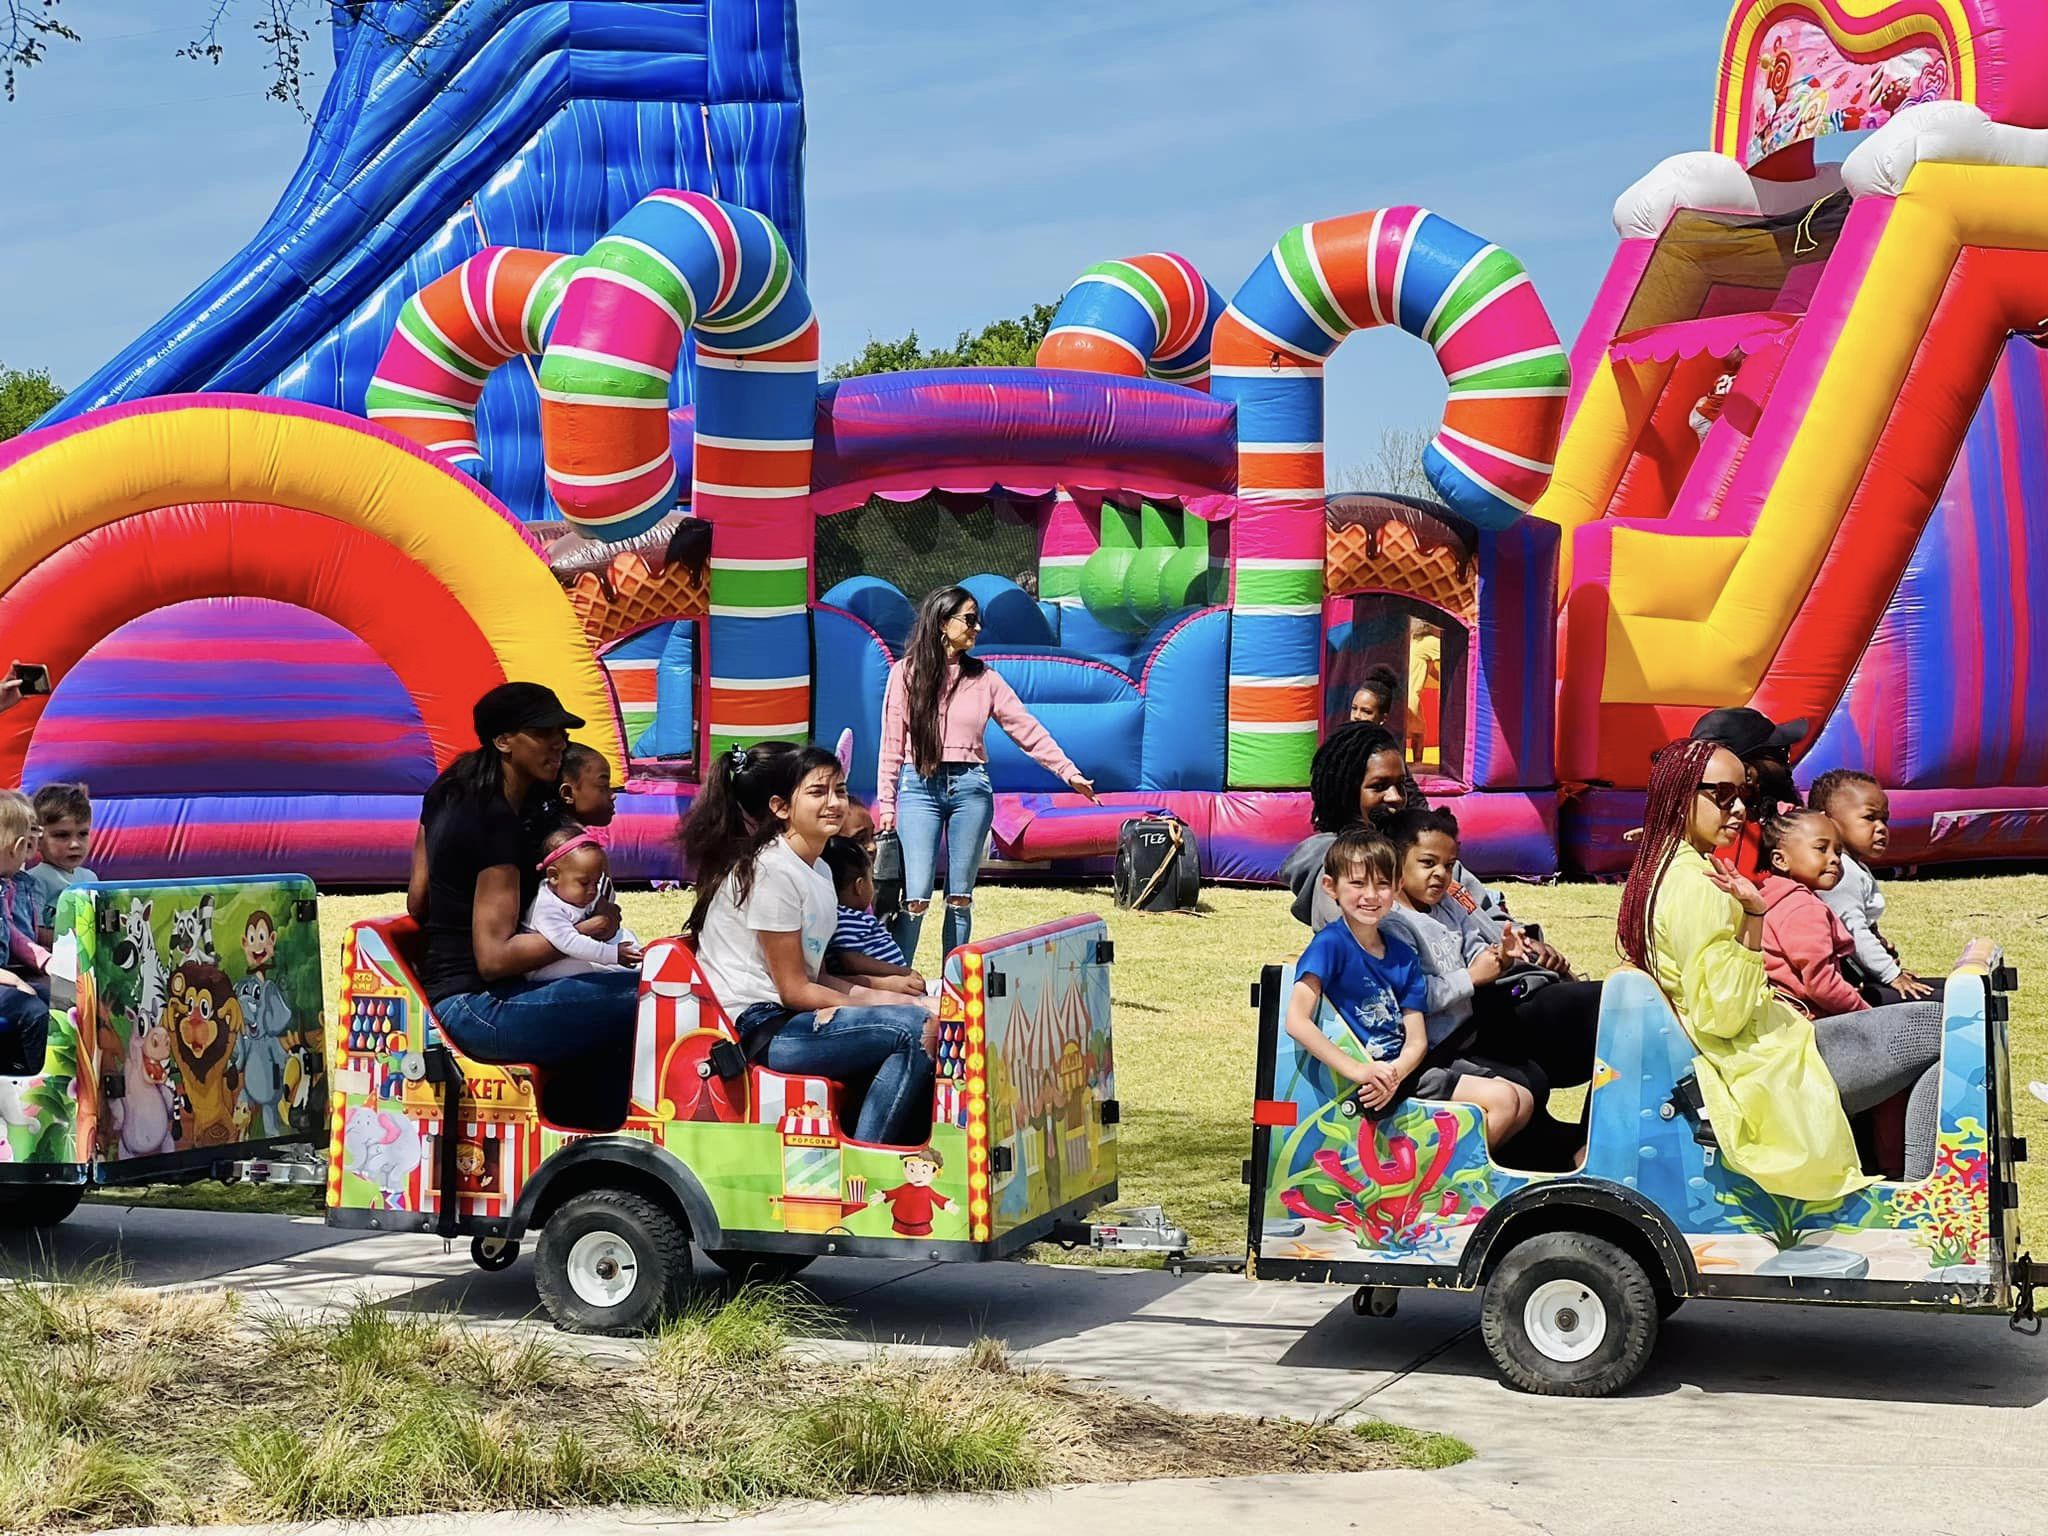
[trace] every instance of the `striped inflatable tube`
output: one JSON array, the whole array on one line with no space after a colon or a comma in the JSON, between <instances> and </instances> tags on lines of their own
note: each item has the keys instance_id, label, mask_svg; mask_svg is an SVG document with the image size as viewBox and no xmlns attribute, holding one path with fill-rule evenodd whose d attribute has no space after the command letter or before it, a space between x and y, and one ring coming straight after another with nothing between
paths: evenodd
<instances>
[{"instance_id":1,"label":"striped inflatable tube","mask_svg":"<svg viewBox=\"0 0 2048 1536\"><path fill-rule=\"evenodd\" d=\"M669 441L669 390L686 332L696 335L696 377L692 509L713 525L706 666L709 682L704 748L708 754L770 738L804 739L810 730L808 602L813 531L809 500L818 375L818 329L810 300L783 239L765 215L699 194L671 189L651 194L626 213L577 265L539 372L548 489L578 531L607 540L629 539L673 510L678 476Z\"/></svg>"},{"instance_id":2,"label":"striped inflatable tube","mask_svg":"<svg viewBox=\"0 0 2048 1536\"><path fill-rule=\"evenodd\" d=\"M485 467L477 437L478 404L489 373L518 355L539 353L559 305L575 258L542 251L489 245L409 298L365 394L365 412L372 420L416 442L453 467L482 482Z\"/></svg>"},{"instance_id":3,"label":"striped inflatable tube","mask_svg":"<svg viewBox=\"0 0 2048 1536\"><path fill-rule=\"evenodd\" d=\"M1228 783L1235 788L1305 786L1316 740L1324 532L1323 361L1354 330L1392 324L1431 344L1450 390L1442 425L1423 456L1425 471L1440 497L1466 520L1482 528L1502 528L1524 513L1548 483L1568 388L1567 354L1521 263L1508 252L1419 207L1395 207L1299 226L1286 233L1239 290L1215 331L1214 393L1238 407L1240 499L1230 677Z\"/></svg>"},{"instance_id":4,"label":"striped inflatable tube","mask_svg":"<svg viewBox=\"0 0 2048 1536\"><path fill-rule=\"evenodd\" d=\"M1153 253L1106 262L1088 268L1066 292L1035 358L1038 366L1162 380L1205 390L1208 386L1212 333L1224 306L1220 296L1188 259L1172 253Z\"/></svg>"},{"instance_id":5,"label":"striped inflatable tube","mask_svg":"<svg viewBox=\"0 0 2048 1536\"><path fill-rule=\"evenodd\" d=\"M1205 392L1209 386L1211 339L1224 302L1189 260L1174 253L1152 253L1100 263L1086 270L1066 292L1036 355L1036 366L1180 383ZM1059 489L1045 523L1039 566L1040 594L1047 601L1072 606L1080 603L1080 570L1098 547L1097 536L1064 487Z\"/></svg>"}]
</instances>

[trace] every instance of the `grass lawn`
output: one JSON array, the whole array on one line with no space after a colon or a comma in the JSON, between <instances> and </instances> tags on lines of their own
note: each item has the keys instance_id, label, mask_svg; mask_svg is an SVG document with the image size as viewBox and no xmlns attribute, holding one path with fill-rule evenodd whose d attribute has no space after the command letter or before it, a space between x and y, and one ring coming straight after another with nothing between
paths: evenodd
<instances>
[{"instance_id":1,"label":"grass lawn","mask_svg":"<svg viewBox=\"0 0 2048 1536\"><path fill-rule=\"evenodd\" d=\"M1471 1454L1454 1439L1372 1421L1354 1430L1287 1420L1184 1414L1013 1366L1000 1344L985 1340L942 1362L825 1356L791 1347L829 1323L795 1292L750 1287L672 1320L647 1350L612 1351L603 1360L536 1335L479 1335L446 1318L391 1313L367 1303L330 1322L256 1313L230 1291L159 1293L92 1281L57 1289L19 1281L0 1287L0 1530L22 1533L129 1525L329 1519L357 1524L417 1513L635 1505L715 1515L773 1503L874 1493L990 1492L1151 1477L1448 1466Z\"/></svg>"},{"instance_id":2,"label":"grass lawn","mask_svg":"<svg viewBox=\"0 0 2048 1536\"><path fill-rule=\"evenodd\" d=\"M1307 933L1290 918L1283 892L1212 889L1198 913L1152 915L1117 912L1105 887L1029 887L985 886L978 897L978 930L987 935L1086 910L1104 915L1116 942L1113 992L1119 1099L1123 1106L1121 1196L1131 1204L1158 1203L1190 1231L1199 1252L1240 1252L1245 1242L1245 1193L1238 1177L1248 1146L1255 1021L1247 992L1262 965L1298 955ZM1936 975L1973 933L1986 932L2001 940L2023 980L2012 1027L2018 1129L2048 1146L2048 1108L2024 1091L2029 1079L2048 1080L2048 1045L2036 996L2048 993L2048 876L2028 875L1890 881L1887 929L1911 965ZM1548 936L1587 974L1602 974L1614 964L1613 927L1620 886L1580 884L1513 888L1510 902L1524 921L1541 921ZM396 908L396 895L349 895L322 898L330 1018L339 990L339 937L349 921ZM625 895L628 922L645 937L677 931L686 909L681 893ZM2020 1169L2024 1222L2030 1230L2048 1222L2048 1169L2038 1162ZM317 1191L245 1191L234 1208L317 1209ZM927 923L923 961L935 968L938 923ZM179 1191L181 1202L207 1202L217 1185Z\"/></svg>"}]
</instances>

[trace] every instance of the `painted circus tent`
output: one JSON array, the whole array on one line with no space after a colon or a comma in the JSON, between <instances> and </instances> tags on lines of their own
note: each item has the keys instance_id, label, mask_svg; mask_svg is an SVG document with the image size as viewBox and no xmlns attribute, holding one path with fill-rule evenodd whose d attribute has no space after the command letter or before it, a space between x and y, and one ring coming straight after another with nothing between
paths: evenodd
<instances>
[{"instance_id":1,"label":"painted circus tent","mask_svg":"<svg viewBox=\"0 0 2048 1536\"><path fill-rule=\"evenodd\" d=\"M1169 251L1103 259L1070 285L1032 369L938 370L819 382L820 332L806 291L794 5L573 6L560 0L461 0L432 24L468 27L462 59L391 51L421 20L393 0L386 29L337 27L337 67L306 164L257 242L0 459L0 633L59 677L55 693L0 718L0 751L26 782L79 776L97 789L95 867L114 875L297 867L330 884L400 878L425 783L468 739L468 701L508 675L555 686L624 781L614 865L626 879L673 873L672 829L707 754L756 739L855 733L854 788L871 794L882 685L920 592L852 526L897 527L894 548L961 533L989 656L1105 794L1089 808L996 738L996 858L1038 868L1098 860L1131 810L1167 805L1195 827L1211 878L1266 879L1305 829L1309 757L1371 669L1407 680L1395 717L1425 789L1458 809L1472 863L1503 874L1614 867L1653 745L1710 706L1743 703L1810 721L1802 768L1869 763L1889 782L1911 858L2048 849L2048 740L2028 707L2048 669L2029 611L2048 473L2037 327L2048 302L2048 23L1987 1L1745 0L1730 17L1712 144L1657 166L1616 205L1621 245L1584 329L1568 353L1522 261L1453 219L1402 203L1294 226L1231 288ZM1348 335L1382 326L1433 349L1448 398L1423 460L1435 500L1326 494L1324 367ZM454 92L445 114L406 113L454 67L508 89ZM1874 129L1839 168L1814 163L1815 138ZM654 136L613 131L645 110L670 124Z\"/></svg>"}]
</instances>

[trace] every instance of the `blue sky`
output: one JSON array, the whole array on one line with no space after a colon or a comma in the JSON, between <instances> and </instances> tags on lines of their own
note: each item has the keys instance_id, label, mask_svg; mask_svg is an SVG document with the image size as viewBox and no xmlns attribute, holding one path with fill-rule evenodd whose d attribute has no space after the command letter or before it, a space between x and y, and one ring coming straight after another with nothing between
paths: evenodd
<instances>
[{"instance_id":1,"label":"blue sky","mask_svg":"<svg viewBox=\"0 0 2048 1536\"><path fill-rule=\"evenodd\" d=\"M1052 298L1091 262L1162 248L1188 255L1226 297L1290 224L1382 205L1419 201L1521 255L1567 341L1576 333L1614 247L1609 212L1615 194L1668 153L1704 147L1723 3L1646 7L1614 0L1576 0L1568 7L1485 0L1423 5L1382 0L1124 0L1110 8L964 4L956 0L800 0L808 121L809 276L830 361L913 327L935 340ZM0 357L74 383L166 311L258 227L304 150L306 127L292 110L265 100L261 49L235 26L228 60L217 68L172 57L212 0L65 0L65 14L90 38L23 76L20 101L0 107ZM1407 337L1371 334L1346 344L1331 365L1327 436L1333 468L1369 456L1382 428L1434 426L1443 389L1427 350Z\"/></svg>"}]
</instances>

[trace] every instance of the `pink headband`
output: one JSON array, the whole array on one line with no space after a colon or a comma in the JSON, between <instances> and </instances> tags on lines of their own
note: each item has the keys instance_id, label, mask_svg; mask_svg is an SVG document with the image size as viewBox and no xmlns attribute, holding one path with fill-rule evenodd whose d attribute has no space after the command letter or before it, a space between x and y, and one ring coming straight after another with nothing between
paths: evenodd
<instances>
[{"instance_id":1,"label":"pink headband","mask_svg":"<svg viewBox=\"0 0 2048 1536\"><path fill-rule=\"evenodd\" d=\"M543 872L569 854L581 848L592 847L602 850L606 848L606 840L600 829L584 829L545 854L536 867Z\"/></svg>"}]
</instances>

